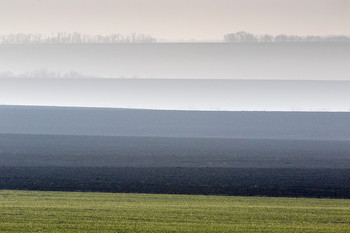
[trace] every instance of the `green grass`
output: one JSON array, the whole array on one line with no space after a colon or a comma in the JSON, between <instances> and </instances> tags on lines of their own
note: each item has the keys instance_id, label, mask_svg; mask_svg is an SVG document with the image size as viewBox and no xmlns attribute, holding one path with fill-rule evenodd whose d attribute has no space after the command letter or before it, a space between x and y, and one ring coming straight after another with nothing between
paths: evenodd
<instances>
[{"instance_id":1,"label":"green grass","mask_svg":"<svg viewBox=\"0 0 350 233\"><path fill-rule=\"evenodd\" d=\"M234 197L212 196L166 195L140 194L125 194L66 192L14 191L0 191L0 232L149 232L318 232L350 232L350 200L334 199L275 198L261 197Z\"/></svg>"}]
</instances>

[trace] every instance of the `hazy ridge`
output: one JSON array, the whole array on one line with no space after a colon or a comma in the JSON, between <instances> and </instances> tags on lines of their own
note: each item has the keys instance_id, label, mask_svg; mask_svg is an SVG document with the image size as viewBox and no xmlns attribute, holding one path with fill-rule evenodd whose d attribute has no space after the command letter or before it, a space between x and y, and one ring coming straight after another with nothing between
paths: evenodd
<instances>
[{"instance_id":1,"label":"hazy ridge","mask_svg":"<svg viewBox=\"0 0 350 233\"><path fill-rule=\"evenodd\" d=\"M315 80L348 80L350 73L350 43L346 42L323 42L319 43L170 43L148 44L83 44L19 45L0 45L0 72L10 71L16 73L23 73L44 68L51 71L66 73L73 71L84 74L109 78L118 78L122 77L155 78L165 79L172 78L197 79L291 79L304 80L308 79Z\"/></svg>"},{"instance_id":2,"label":"hazy ridge","mask_svg":"<svg viewBox=\"0 0 350 233\"><path fill-rule=\"evenodd\" d=\"M87 78L48 78L6 78L0 79L0 105L31 105L54 106L99 107L124 108L182 110L262 111L350 111L350 81L339 81L263 80L205 80L145 79L109 79Z\"/></svg>"},{"instance_id":3,"label":"hazy ridge","mask_svg":"<svg viewBox=\"0 0 350 233\"><path fill-rule=\"evenodd\" d=\"M322 140L350 140L350 113L332 112L238 112L216 111L184 111L128 109L88 108L9 106L0 106L0 134L36 134L71 135L128 136L178 137L235 138L287 139Z\"/></svg>"}]
</instances>

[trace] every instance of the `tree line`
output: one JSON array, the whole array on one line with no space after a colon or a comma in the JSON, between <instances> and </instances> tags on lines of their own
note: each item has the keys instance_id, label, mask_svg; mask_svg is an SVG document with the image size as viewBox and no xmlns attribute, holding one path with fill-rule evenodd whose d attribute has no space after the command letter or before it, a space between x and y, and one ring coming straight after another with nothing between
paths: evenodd
<instances>
[{"instance_id":1,"label":"tree line","mask_svg":"<svg viewBox=\"0 0 350 233\"><path fill-rule=\"evenodd\" d=\"M224 35L224 41L227 42L261 42L265 43L280 42L341 42L350 41L350 38L345 36L317 36L311 35L305 36L289 35L281 34L276 36L268 35L270 34L261 35L257 35L243 31L238 32Z\"/></svg>"},{"instance_id":2,"label":"tree line","mask_svg":"<svg viewBox=\"0 0 350 233\"><path fill-rule=\"evenodd\" d=\"M158 40L150 35L139 33L134 33L129 35L115 34L108 35L86 34L76 32L74 33L57 33L49 36L41 34L31 34L21 33L0 35L0 44L96 44L107 44L130 43L154 43ZM310 35L306 36L288 35L282 34L275 36L267 34L259 35L254 34L243 31L240 31L235 33L225 34L223 38L224 42L262 42L264 43L281 42L350 42L350 37L338 35L336 36L318 36Z\"/></svg>"},{"instance_id":3,"label":"tree line","mask_svg":"<svg viewBox=\"0 0 350 233\"><path fill-rule=\"evenodd\" d=\"M47 36L40 34L28 34L22 33L12 34L0 35L0 44L82 44L87 43L91 44L96 43L106 43L110 44L119 43L152 43L156 42L156 39L149 35L144 34L140 33L135 33L128 35L117 34L105 35L97 35L83 34L76 32L74 33L58 33L53 35Z\"/></svg>"},{"instance_id":4,"label":"tree line","mask_svg":"<svg viewBox=\"0 0 350 233\"><path fill-rule=\"evenodd\" d=\"M100 78L99 76L89 75L78 73L80 72L73 71L65 72L67 73L49 71L45 69L40 69L32 71L23 73L16 74L10 71L0 72L0 78Z\"/></svg>"}]
</instances>

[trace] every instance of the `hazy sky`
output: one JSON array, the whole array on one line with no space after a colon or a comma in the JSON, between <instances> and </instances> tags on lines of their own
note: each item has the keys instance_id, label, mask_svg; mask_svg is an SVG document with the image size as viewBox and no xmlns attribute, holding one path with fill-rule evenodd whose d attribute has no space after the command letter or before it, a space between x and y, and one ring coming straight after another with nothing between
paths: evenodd
<instances>
[{"instance_id":1,"label":"hazy sky","mask_svg":"<svg viewBox=\"0 0 350 233\"><path fill-rule=\"evenodd\" d=\"M128 34L133 32L150 34L155 37L168 40L191 39L204 40L221 39L224 34L243 30L258 34L266 33L273 34L297 34L301 35L312 34L318 35L341 34L350 36L350 0L0 0L0 34L24 32L25 33L40 33L49 34L53 32L72 32L76 31L84 33L103 34L119 33Z\"/></svg>"}]
</instances>

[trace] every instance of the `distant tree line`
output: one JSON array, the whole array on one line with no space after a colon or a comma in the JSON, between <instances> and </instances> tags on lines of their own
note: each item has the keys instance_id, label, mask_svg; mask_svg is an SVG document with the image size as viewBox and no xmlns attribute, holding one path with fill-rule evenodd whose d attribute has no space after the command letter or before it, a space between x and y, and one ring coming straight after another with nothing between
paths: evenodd
<instances>
[{"instance_id":1,"label":"distant tree line","mask_svg":"<svg viewBox=\"0 0 350 233\"><path fill-rule=\"evenodd\" d=\"M83 34L77 32L73 33L58 33L50 36L46 36L41 34L23 34L25 33L12 34L0 35L0 44L82 44L87 43L91 44L96 43L106 43L110 44L117 43L152 43L156 42L156 39L149 35L137 33L135 33L128 35L115 34L107 35L96 35Z\"/></svg>"},{"instance_id":2,"label":"distant tree line","mask_svg":"<svg viewBox=\"0 0 350 233\"><path fill-rule=\"evenodd\" d=\"M30 72L15 74L14 73L9 71L5 72L0 72L0 78L99 78L101 77L90 75L86 75L75 71L65 72L67 73L55 72L49 71L45 69L38 69L40 70L35 70Z\"/></svg>"},{"instance_id":3,"label":"distant tree line","mask_svg":"<svg viewBox=\"0 0 350 233\"><path fill-rule=\"evenodd\" d=\"M134 33L129 35L115 34L108 35L86 34L76 32L74 33L58 33L48 36L41 34L29 34L21 33L0 35L0 44L96 44L107 44L130 43L154 43L158 41L152 36L140 33ZM262 35L258 35L242 31L237 32L224 35L224 42L262 42L266 43L279 42L343 42L347 41L350 42L350 38L346 36L312 36L314 35L304 36L288 35L282 34L274 36L268 34Z\"/></svg>"},{"instance_id":4,"label":"distant tree line","mask_svg":"<svg viewBox=\"0 0 350 233\"><path fill-rule=\"evenodd\" d=\"M238 32L224 35L224 41L227 42L261 42L265 43L280 42L341 42L350 41L350 38L345 36L312 36L314 35L303 36L289 35L281 34L276 36L268 35L270 34L261 35L257 35L245 32L246 31L240 31Z\"/></svg>"}]
</instances>

